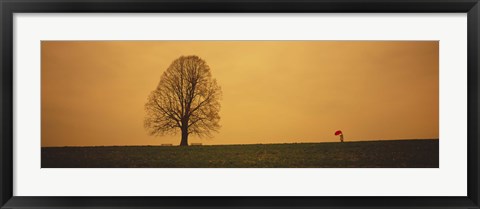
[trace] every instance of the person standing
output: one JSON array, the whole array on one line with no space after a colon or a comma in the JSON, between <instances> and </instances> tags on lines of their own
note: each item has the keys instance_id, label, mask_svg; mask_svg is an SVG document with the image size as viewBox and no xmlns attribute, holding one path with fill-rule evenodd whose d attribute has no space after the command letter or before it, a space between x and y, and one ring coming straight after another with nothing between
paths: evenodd
<instances>
[{"instance_id":1,"label":"person standing","mask_svg":"<svg viewBox=\"0 0 480 209\"><path fill-rule=\"evenodd\" d=\"M341 130L337 130L335 133L335 136L339 136L340 137L340 141L343 142L344 142L344 136L342 131Z\"/></svg>"}]
</instances>

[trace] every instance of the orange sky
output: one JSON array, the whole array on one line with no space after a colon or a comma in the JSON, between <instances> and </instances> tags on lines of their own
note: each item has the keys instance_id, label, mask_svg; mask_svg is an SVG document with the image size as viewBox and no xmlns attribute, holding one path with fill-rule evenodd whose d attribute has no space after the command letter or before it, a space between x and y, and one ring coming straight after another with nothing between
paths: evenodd
<instances>
[{"instance_id":1,"label":"orange sky","mask_svg":"<svg viewBox=\"0 0 480 209\"><path fill-rule=\"evenodd\" d=\"M42 96L41 102L42 124L42 146L152 145L168 143L179 144L181 135L157 137L149 136L143 125L145 104L150 93L157 85L162 74L173 60L183 55L197 55L206 61L222 89L220 131L211 138L201 139L194 136L189 137L189 143L220 144L318 142L338 141L333 132L339 129L345 133L345 141L423 138L439 138L439 42L433 41L225 41L43 41L41 46Z\"/></svg>"}]
</instances>

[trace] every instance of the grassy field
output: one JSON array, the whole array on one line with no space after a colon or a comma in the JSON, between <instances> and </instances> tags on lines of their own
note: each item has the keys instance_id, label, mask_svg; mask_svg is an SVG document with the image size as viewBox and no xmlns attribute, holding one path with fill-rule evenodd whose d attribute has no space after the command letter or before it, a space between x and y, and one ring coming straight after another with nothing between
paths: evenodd
<instances>
[{"instance_id":1,"label":"grassy field","mask_svg":"<svg viewBox=\"0 0 480 209\"><path fill-rule=\"evenodd\" d=\"M130 168L134 167L143 168L342 168L369 167L394 168L399 167L422 168L435 168L439 166L439 140L395 140L393 141L375 141L332 143L269 144L243 145L198 146L180 147L142 146L87 147L68 147L42 148L41 168Z\"/></svg>"}]
</instances>

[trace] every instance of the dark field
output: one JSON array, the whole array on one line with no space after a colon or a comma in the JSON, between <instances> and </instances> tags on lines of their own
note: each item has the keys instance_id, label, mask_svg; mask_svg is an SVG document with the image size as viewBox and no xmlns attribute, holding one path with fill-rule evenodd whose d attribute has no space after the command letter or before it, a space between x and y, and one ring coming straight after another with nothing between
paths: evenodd
<instances>
[{"instance_id":1,"label":"dark field","mask_svg":"<svg viewBox=\"0 0 480 209\"><path fill-rule=\"evenodd\" d=\"M180 147L140 146L90 147L68 147L42 148L41 168L170 168L361 168L372 168L376 167L383 168L394 168L398 167L415 168L439 168L439 140L396 140L394 141L367 141L361 142L325 143L276 144L198 146Z\"/></svg>"}]
</instances>

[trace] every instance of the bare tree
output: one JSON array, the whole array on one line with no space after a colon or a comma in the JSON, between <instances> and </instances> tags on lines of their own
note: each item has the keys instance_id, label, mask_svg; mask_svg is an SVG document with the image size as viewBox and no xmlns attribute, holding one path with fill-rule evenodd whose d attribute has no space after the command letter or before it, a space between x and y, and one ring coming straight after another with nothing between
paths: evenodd
<instances>
[{"instance_id":1,"label":"bare tree","mask_svg":"<svg viewBox=\"0 0 480 209\"><path fill-rule=\"evenodd\" d=\"M180 146L188 146L188 135L195 134L201 137L207 136L211 136L212 132L216 132L220 127L219 123L220 117L219 115L220 105L219 101L222 93L220 87L211 75L210 69L206 62L197 56L183 56L173 61L166 71L164 72L156 89L152 91L145 106L146 116L144 124L150 135L156 135L175 134L181 131L181 141Z\"/></svg>"}]
</instances>

